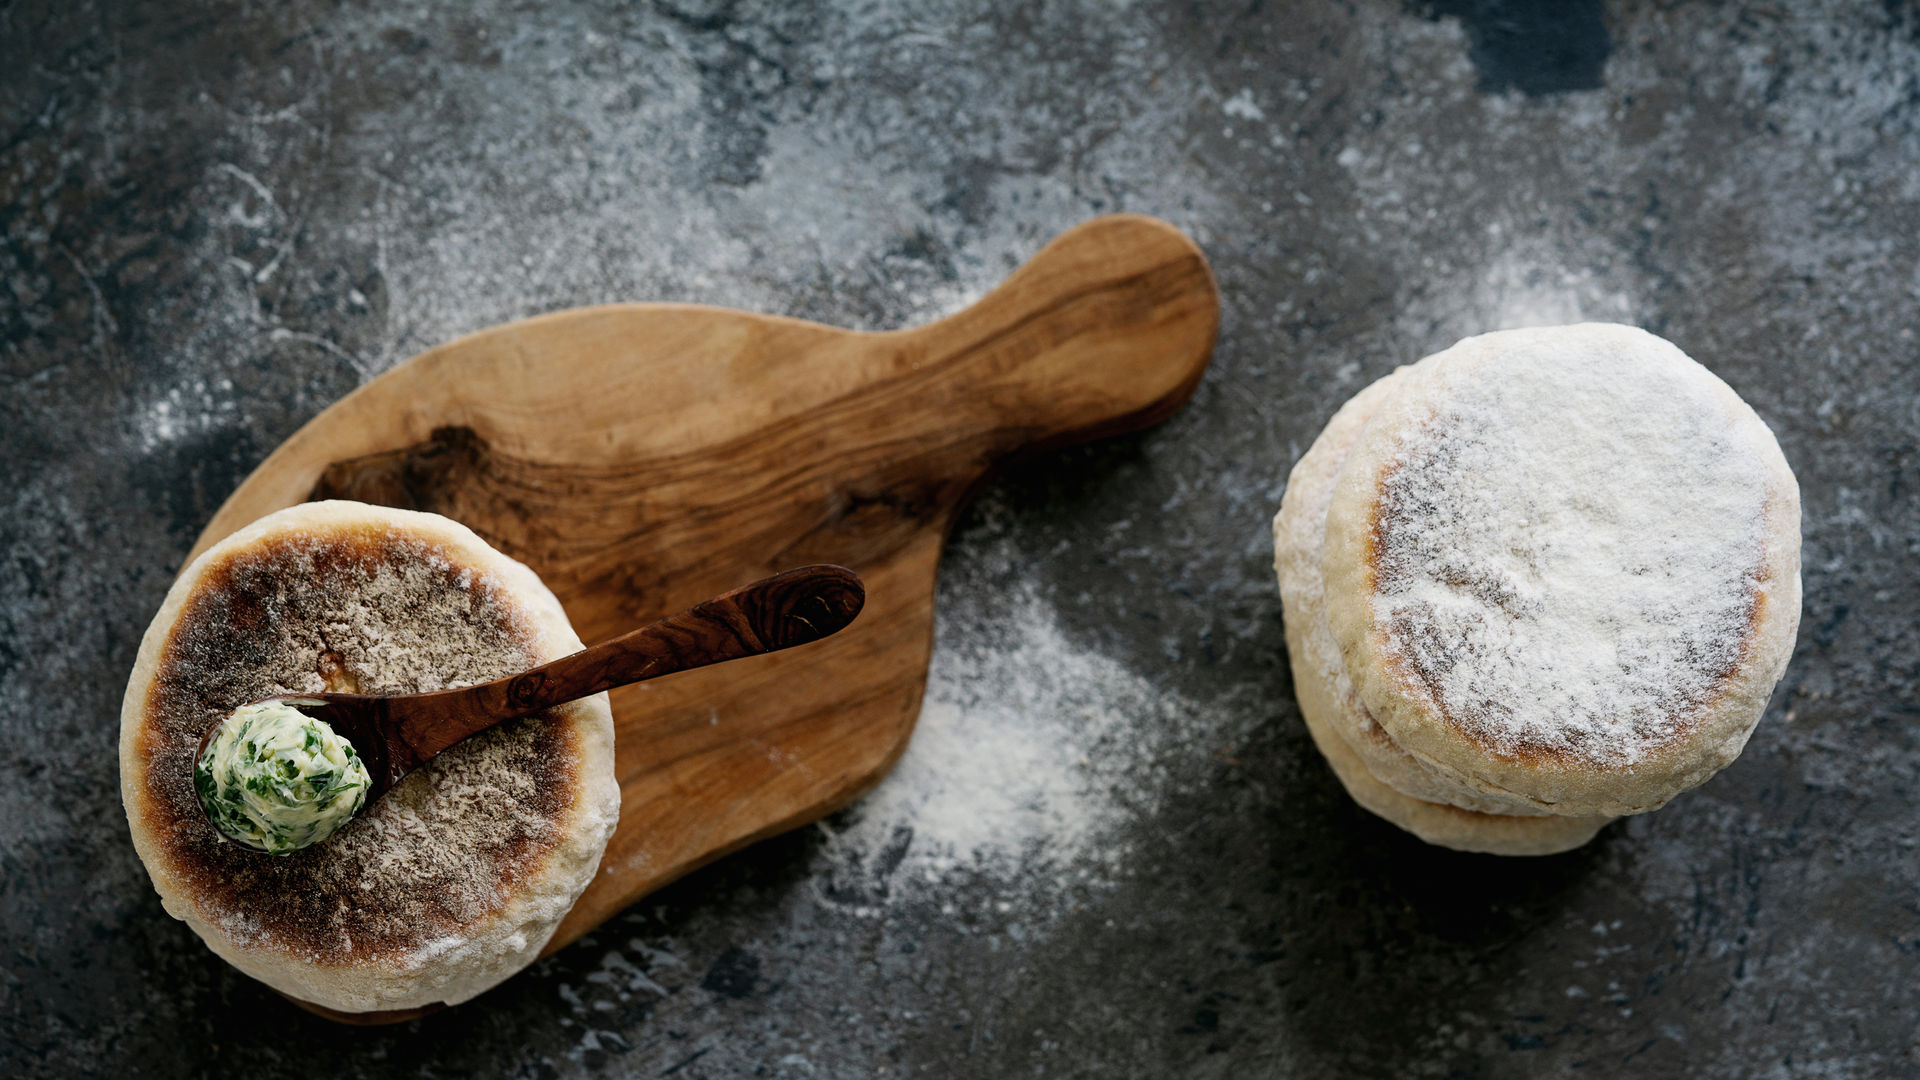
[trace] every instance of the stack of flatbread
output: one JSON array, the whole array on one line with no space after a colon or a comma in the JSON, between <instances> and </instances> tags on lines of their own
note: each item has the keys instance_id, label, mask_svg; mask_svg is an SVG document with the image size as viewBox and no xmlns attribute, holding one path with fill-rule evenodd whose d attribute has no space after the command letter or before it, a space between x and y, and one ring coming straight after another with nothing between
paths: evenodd
<instances>
[{"instance_id":1,"label":"stack of flatbread","mask_svg":"<svg viewBox=\"0 0 1920 1080\"><path fill-rule=\"evenodd\" d=\"M1486 333L1392 373L1347 401L1293 469L1273 531L1295 689L1313 739L1350 795L1365 808L1429 842L1453 848L1512 855L1549 854L1581 846L1612 818L1654 810L1731 763L1744 747L1790 657L1800 614L1798 486L1770 430L1727 385L1668 342L1630 326L1588 324Z\"/></svg>"}]
</instances>

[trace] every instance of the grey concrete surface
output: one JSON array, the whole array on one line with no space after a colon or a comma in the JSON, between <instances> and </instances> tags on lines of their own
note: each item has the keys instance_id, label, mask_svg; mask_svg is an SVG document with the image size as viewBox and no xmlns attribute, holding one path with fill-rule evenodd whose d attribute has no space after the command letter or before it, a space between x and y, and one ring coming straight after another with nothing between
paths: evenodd
<instances>
[{"instance_id":1,"label":"grey concrete surface","mask_svg":"<svg viewBox=\"0 0 1920 1080\"><path fill-rule=\"evenodd\" d=\"M1077 2L889 3L44 3L0 2L0 699L0 1069L7 1076L1043 1076L1872 1077L1920 1075L1920 342L1920 10L1910 3ZM200 525L274 445L334 399L425 346L501 321L573 305L633 299L699 300L864 327L906 326L957 310L1067 225L1115 209L1163 215L1199 239L1219 274L1225 318L1213 368L1189 408L1154 432L1029 461L986 490L950 543L928 706L910 756L868 803L699 872L471 1005L396 1029L344 1030L300 1014L220 962L162 910L131 850L117 796L116 709L137 640ZM1726 378L1777 431L1805 497L1805 613L1794 664L1744 758L1704 787L1559 858L1504 861L1428 849L1353 807L1312 751L1292 701L1266 530L1290 466L1335 408L1368 380L1472 332L1586 317L1634 322L1667 336Z\"/></svg>"}]
</instances>

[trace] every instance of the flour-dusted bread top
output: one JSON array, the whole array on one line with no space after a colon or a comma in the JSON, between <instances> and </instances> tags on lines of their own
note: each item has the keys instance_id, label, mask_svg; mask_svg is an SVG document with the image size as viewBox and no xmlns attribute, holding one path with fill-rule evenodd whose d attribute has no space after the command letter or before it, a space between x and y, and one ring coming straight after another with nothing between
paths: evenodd
<instances>
[{"instance_id":1,"label":"flour-dusted bread top","mask_svg":"<svg viewBox=\"0 0 1920 1080\"><path fill-rule=\"evenodd\" d=\"M1371 419L1343 469L1329 510L1324 568L1331 626L1363 702L1406 750L1479 790L1522 796L1560 814L1620 814L1651 810L1730 763L1744 745L1791 651L1799 611L1797 486L1769 430L1727 385L1666 341L1630 326L1584 325L1482 334L1420 362Z\"/></svg>"},{"instance_id":2,"label":"flour-dusted bread top","mask_svg":"<svg viewBox=\"0 0 1920 1080\"><path fill-rule=\"evenodd\" d=\"M1407 753L1374 719L1360 698L1326 618L1326 597L1322 570L1327 514L1339 473L1369 419L1396 392L1407 369L1402 367L1364 388L1340 408L1291 471L1281 507L1274 520L1275 564L1284 610L1291 661L1297 685L1310 676L1325 688L1328 703L1321 721L1326 730L1340 738L1373 778L1412 799L1450 804L1468 810L1511 816L1535 816L1549 813L1530 801L1476 791Z\"/></svg>"},{"instance_id":3,"label":"flour-dusted bread top","mask_svg":"<svg viewBox=\"0 0 1920 1080\"><path fill-rule=\"evenodd\" d=\"M618 815L610 714L604 694L492 729L453 747L412 774L327 841L284 857L246 851L219 838L199 807L190 772L200 734L239 704L276 694L344 690L371 693L421 692L491 680L576 651L581 647L557 601L530 570L489 547L467 528L440 516L343 502L321 502L281 510L215 545L183 571L145 636L122 709L122 791L135 843L169 912L186 921L225 959L277 989L312 1003L347 1012L405 1009L469 999L532 961L593 874Z\"/></svg>"},{"instance_id":4,"label":"flour-dusted bread top","mask_svg":"<svg viewBox=\"0 0 1920 1080\"><path fill-rule=\"evenodd\" d=\"M1321 568L1327 510L1340 468L1374 410L1395 391L1404 368L1365 388L1338 411L1292 471L1274 527L1276 569L1284 605L1286 636L1298 702L1314 742L1349 795L1364 808L1428 842L1460 850L1507 855L1542 855L1565 851L1586 843L1611 819L1605 816L1573 817L1550 814L1524 802L1512 801L1464 787L1407 753L1374 720L1360 700L1326 620Z\"/></svg>"}]
</instances>

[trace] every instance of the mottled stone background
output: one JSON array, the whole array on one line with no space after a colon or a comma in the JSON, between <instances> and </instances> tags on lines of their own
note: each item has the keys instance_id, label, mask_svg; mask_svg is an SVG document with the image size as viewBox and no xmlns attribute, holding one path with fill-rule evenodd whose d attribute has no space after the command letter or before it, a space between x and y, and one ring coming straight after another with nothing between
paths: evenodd
<instances>
[{"instance_id":1,"label":"mottled stone background","mask_svg":"<svg viewBox=\"0 0 1920 1080\"><path fill-rule=\"evenodd\" d=\"M1872 1077L1920 1074L1920 362L1920 8L1911 3L1198 2L794 3L0 3L0 560L0 1072L10 1076L1562 1076ZM161 908L131 850L117 796L116 709L137 640L199 527L256 462L326 404L425 346L505 320L574 305L637 299L699 300L864 327L906 326L957 310L1067 225L1115 209L1159 214L1191 231L1214 261L1225 310L1214 366L1188 409L1154 432L1029 462L987 490L954 537L940 591L939 649L916 750L869 803L699 872L468 1007L396 1029L342 1030L298 1012L220 963ZM1428 849L1353 807L1311 750L1291 696L1266 529L1289 467L1338 404L1372 378L1474 331L1584 317L1631 321L1669 337L1731 382L1775 429L1803 484L1806 603L1794 665L1743 759L1704 787L1561 858L1505 861Z\"/></svg>"}]
</instances>

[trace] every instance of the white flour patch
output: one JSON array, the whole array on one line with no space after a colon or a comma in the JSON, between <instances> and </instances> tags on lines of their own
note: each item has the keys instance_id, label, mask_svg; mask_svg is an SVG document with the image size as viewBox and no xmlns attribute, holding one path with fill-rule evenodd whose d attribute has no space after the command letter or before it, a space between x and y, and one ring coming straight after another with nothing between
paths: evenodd
<instances>
[{"instance_id":1,"label":"white flour patch","mask_svg":"<svg viewBox=\"0 0 1920 1080\"><path fill-rule=\"evenodd\" d=\"M1464 290L1472 298L1467 307L1490 318L1485 331L1571 324L1592 321L1634 323L1632 303L1625 290L1612 286L1585 267L1571 268L1560 265L1548 243L1517 242L1493 258Z\"/></svg>"},{"instance_id":2,"label":"white flour patch","mask_svg":"<svg viewBox=\"0 0 1920 1080\"><path fill-rule=\"evenodd\" d=\"M918 727L903 760L838 831L824 823L836 867L891 877L891 885L935 885L956 871L979 871L1032 894L1043 905L1066 889L1108 882L1130 851L1125 827L1153 812L1174 782L1175 753L1206 753L1190 736L1202 721L1194 704L1179 694L1156 689L1116 661L1073 644L1058 624L1051 608L1028 587L1019 586L1008 609L985 611L970 604L957 619L944 619Z\"/></svg>"},{"instance_id":3,"label":"white flour patch","mask_svg":"<svg viewBox=\"0 0 1920 1080\"><path fill-rule=\"evenodd\" d=\"M140 407L133 429L137 434L142 452L151 453L164 446L232 424L239 416L232 379L196 379L169 387Z\"/></svg>"},{"instance_id":4,"label":"white flour patch","mask_svg":"<svg viewBox=\"0 0 1920 1080\"><path fill-rule=\"evenodd\" d=\"M1222 103L1222 110L1227 116L1257 121L1265 118L1265 113L1254 100L1251 89L1243 89Z\"/></svg>"}]
</instances>

